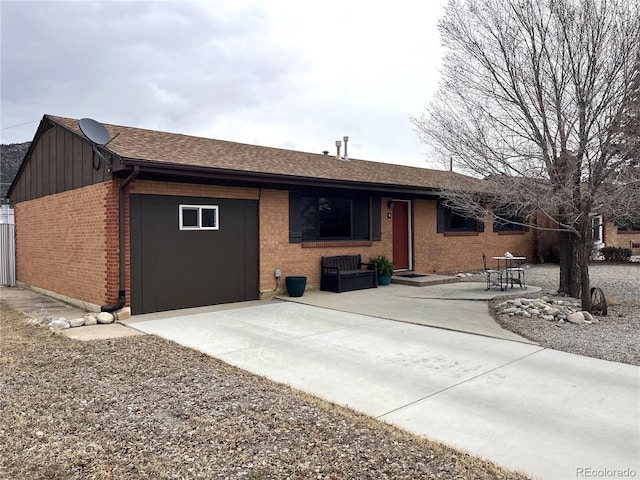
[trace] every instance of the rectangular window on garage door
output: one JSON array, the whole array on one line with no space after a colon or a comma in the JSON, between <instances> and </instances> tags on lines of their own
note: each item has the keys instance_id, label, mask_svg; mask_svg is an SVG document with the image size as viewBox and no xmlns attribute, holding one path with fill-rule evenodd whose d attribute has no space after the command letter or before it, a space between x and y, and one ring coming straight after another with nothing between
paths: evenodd
<instances>
[{"instance_id":1,"label":"rectangular window on garage door","mask_svg":"<svg viewBox=\"0 0 640 480\"><path fill-rule=\"evenodd\" d=\"M219 213L218 206L208 205L179 205L179 226L180 230L219 230Z\"/></svg>"}]
</instances>

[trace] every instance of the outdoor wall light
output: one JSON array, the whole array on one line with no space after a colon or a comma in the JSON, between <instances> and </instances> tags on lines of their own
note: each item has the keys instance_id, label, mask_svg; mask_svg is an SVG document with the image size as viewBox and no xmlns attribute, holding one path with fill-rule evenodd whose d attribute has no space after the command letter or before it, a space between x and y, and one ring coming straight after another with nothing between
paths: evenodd
<instances>
[{"instance_id":1,"label":"outdoor wall light","mask_svg":"<svg viewBox=\"0 0 640 480\"><path fill-rule=\"evenodd\" d=\"M393 209L393 200L389 200L387 206L388 204L388 209Z\"/></svg>"}]
</instances>

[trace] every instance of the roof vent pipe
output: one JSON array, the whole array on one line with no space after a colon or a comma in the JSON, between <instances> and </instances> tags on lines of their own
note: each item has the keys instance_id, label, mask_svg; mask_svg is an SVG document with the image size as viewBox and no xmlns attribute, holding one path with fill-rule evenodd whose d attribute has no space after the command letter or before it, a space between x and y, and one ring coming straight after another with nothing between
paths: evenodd
<instances>
[{"instance_id":1,"label":"roof vent pipe","mask_svg":"<svg viewBox=\"0 0 640 480\"><path fill-rule=\"evenodd\" d=\"M341 142L340 140L336 140L335 145L336 145L337 151L336 158L338 159L342 158L340 156Z\"/></svg>"},{"instance_id":2,"label":"roof vent pipe","mask_svg":"<svg viewBox=\"0 0 640 480\"><path fill-rule=\"evenodd\" d=\"M347 149L347 145L349 138L348 136L344 136L343 138L344 142L344 155L343 159L346 161L348 161Z\"/></svg>"},{"instance_id":3,"label":"roof vent pipe","mask_svg":"<svg viewBox=\"0 0 640 480\"><path fill-rule=\"evenodd\" d=\"M324 156L328 156L329 152L328 150L323 150L322 152Z\"/></svg>"}]
</instances>

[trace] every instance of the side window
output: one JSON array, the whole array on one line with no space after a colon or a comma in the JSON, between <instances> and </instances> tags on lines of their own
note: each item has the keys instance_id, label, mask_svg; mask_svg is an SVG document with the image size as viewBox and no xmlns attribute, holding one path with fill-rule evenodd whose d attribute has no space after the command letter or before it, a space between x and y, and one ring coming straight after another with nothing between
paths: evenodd
<instances>
[{"instance_id":1,"label":"side window","mask_svg":"<svg viewBox=\"0 0 640 480\"><path fill-rule=\"evenodd\" d=\"M218 206L206 205L179 205L179 230L219 230L219 211Z\"/></svg>"},{"instance_id":2,"label":"side window","mask_svg":"<svg viewBox=\"0 0 640 480\"><path fill-rule=\"evenodd\" d=\"M445 205L441 200L438 200L437 209L437 233L480 232L484 231L484 222L479 222L471 218L468 218Z\"/></svg>"},{"instance_id":3,"label":"side window","mask_svg":"<svg viewBox=\"0 0 640 480\"><path fill-rule=\"evenodd\" d=\"M616 223L617 229L620 232L633 232L640 231L640 218L635 219L631 218L626 221L621 221Z\"/></svg>"},{"instance_id":4,"label":"side window","mask_svg":"<svg viewBox=\"0 0 640 480\"><path fill-rule=\"evenodd\" d=\"M520 217L501 212L497 209L496 214L501 218L497 218L494 214L493 221L493 232L524 232L528 231L528 227L523 224L527 223L526 220Z\"/></svg>"}]
</instances>

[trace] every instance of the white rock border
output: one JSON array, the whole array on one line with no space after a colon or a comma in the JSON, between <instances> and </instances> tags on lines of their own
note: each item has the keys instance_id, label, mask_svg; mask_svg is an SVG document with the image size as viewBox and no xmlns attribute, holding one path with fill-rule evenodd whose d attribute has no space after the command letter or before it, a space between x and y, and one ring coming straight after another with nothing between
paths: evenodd
<instances>
[{"instance_id":1,"label":"white rock border","mask_svg":"<svg viewBox=\"0 0 640 480\"><path fill-rule=\"evenodd\" d=\"M88 314L83 317L81 317L69 320L63 317L56 318L56 317L48 315L43 318L41 322L44 325L53 330L61 330L85 326L90 326L98 324L109 324L115 322L115 317L112 313L102 312L97 315Z\"/></svg>"},{"instance_id":2,"label":"white rock border","mask_svg":"<svg viewBox=\"0 0 640 480\"><path fill-rule=\"evenodd\" d=\"M580 309L580 304L570 300L558 300L545 296L538 298L519 298L509 299L494 306L497 314L502 314L512 316L521 316L524 318L541 318L550 321L556 322L556 325L562 325L568 323L579 325L587 325L600 322L597 318L593 317L590 313Z\"/></svg>"}]
</instances>

